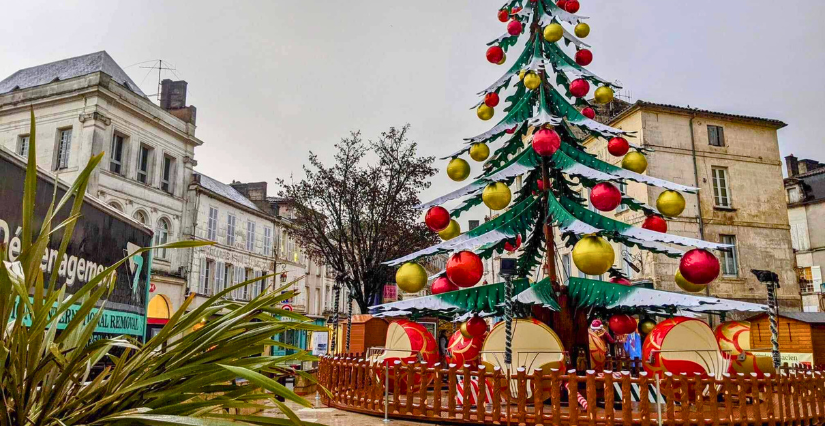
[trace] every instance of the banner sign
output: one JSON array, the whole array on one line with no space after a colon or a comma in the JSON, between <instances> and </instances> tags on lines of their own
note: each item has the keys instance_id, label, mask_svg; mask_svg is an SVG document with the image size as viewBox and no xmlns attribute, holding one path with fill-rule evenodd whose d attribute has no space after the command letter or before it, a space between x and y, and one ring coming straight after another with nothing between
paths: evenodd
<instances>
[{"instance_id":1,"label":"banner sign","mask_svg":"<svg viewBox=\"0 0 825 426\"><path fill-rule=\"evenodd\" d=\"M328 348L328 332L324 331L314 331L311 336L312 346L312 355L317 356L322 356L327 354Z\"/></svg>"},{"instance_id":2,"label":"banner sign","mask_svg":"<svg viewBox=\"0 0 825 426\"><path fill-rule=\"evenodd\" d=\"M787 363L788 365L792 366L796 364L802 364L808 366L813 367L814 358L812 353L796 353L780 352L781 358L781 363L783 364ZM756 356L760 356L771 357L773 353L769 352L752 352Z\"/></svg>"}]
</instances>

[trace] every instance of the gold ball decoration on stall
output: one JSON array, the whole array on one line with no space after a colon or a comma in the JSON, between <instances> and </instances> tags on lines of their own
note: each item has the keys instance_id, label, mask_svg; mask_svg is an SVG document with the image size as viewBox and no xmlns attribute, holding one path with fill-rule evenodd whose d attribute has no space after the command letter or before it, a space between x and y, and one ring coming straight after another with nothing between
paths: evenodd
<instances>
[{"instance_id":1,"label":"gold ball decoration on stall","mask_svg":"<svg viewBox=\"0 0 825 426\"><path fill-rule=\"evenodd\" d=\"M660 213L666 216L673 217L680 215L683 211L685 207L685 199L680 192L672 190L666 190L659 195L656 202L656 206Z\"/></svg>"},{"instance_id":2,"label":"gold ball decoration on stall","mask_svg":"<svg viewBox=\"0 0 825 426\"><path fill-rule=\"evenodd\" d=\"M623 159L621 164L622 168L638 173L642 173L646 170L647 166L647 161L645 156L637 151L633 151L626 154Z\"/></svg>"},{"instance_id":3,"label":"gold ball decoration on stall","mask_svg":"<svg viewBox=\"0 0 825 426\"><path fill-rule=\"evenodd\" d=\"M650 333L656 325L656 322L649 318L645 318L639 322L638 327L638 331L642 336L646 335Z\"/></svg>"},{"instance_id":4,"label":"gold ball decoration on stall","mask_svg":"<svg viewBox=\"0 0 825 426\"><path fill-rule=\"evenodd\" d=\"M602 104L606 104L612 101L614 97L614 91L610 87L606 86L602 86L595 90L594 97L596 103Z\"/></svg>"},{"instance_id":5,"label":"gold ball decoration on stall","mask_svg":"<svg viewBox=\"0 0 825 426\"><path fill-rule=\"evenodd\" d=\"M451 218L450 224L443 230L438 233L440 238L445 241L449 240L456 237L461 234L460 224L455 220Z\"/></svg>"},{"instance_id":6,"label":"gold ball decoration on stall","mask_svg":"<svg viewBox=\"0 0 825 426\"><path fill-rule=\"evenodd\" d=\"M472 159L479 162L485 161L489 157L490 151L488 145L484 143L475 143L470 146L469 154Z\"/></svg>"},{"instance_id":7,"label":"gold ball decoration on stall","mask_svg":"<svg viewBox=\"0 0 825 426\"><path fill-rule=\"evenodd\" d=\"M523 69L519 73L519 80L522 81L525 77L528 71Z\"/></svg>"},{"instance_id":8,"label":"gold ball decoration on stall","mask_svg":"<svg viewBox=\"0 0 825 426\"><path fill-rule=\"evenodd\" d=\"M692 283L688 281L682 276L681 272L677 269L675 276L676 283L680 288L686 292L693 293L698 293L704 291L707 285L697 284Z\"/></svg>"},{"instance_id":9,"label":"gold ball decoration on stall","mask_svg":"<svg viewBox=\"0 0 825 426\"><path fill-rule=\"evenodd\" d=\"M600 275L606 273L613 265L615 258L615 254L611 245L603 238L596 236L586 236L578 241L575 245L572 251L572 255L574 263L579 270L589 275Z\"/></svg>"},{"instance_id":10,"label":"gold ball decoration on stall","mask_svg":"<svg viewBox=\"0 0 825 426\"><path fill-rule=\"evenodd\" d=\"M494 108L490 107L483 103L478 107L477 112L477 116L482 120L486 121L490 119L494 116Z\"/></svg>"},{"instance_id":11,"label":"gold ball decoration on stall","mask_svg":"<svg viewBox=\"0 0 825 426\"><path fill-rule=\"evenodd\" d=\"M556 23L551 23L544 28L543 33L544 38L549 42L553 43L559 41L563 36L563 28L560 24Z\"/></svg>"},{"instance_id":12,"label":"gold ball decoration on stall","mask_svg":"<svg viewBox=\"0 0 825 426\"><path fill-rule=\"evenodd\" d=\"M574 31L575 35L580 38L584 38L588 36L590 32L590 28L588 24L582 22L576 25Z\"/></svg>"},{"instance_id":13,"label":"gold ball decoration on stall","mask_svg":"<svg viewBox=\"0 0 825 426\"><path fill-rule=\"evenodd\" d=\"M447 169L447 173L450 178L454 181L463 181L469 176L470 172L470 168L469 164L466 160L459 158L453 158L448 164Z\"/></svg>"},{"instance_id":14,"label":"gold ball decoration on stall","mask_svg":"<svg viewBox=\"0 0 825 426\"><path fill-rule=\"evenodd\" d=\"M536 73L532 72L527 72L524 78L525 87L531 90L535 90L539 87L541 83L541 79Z\"/></svg>"},{"instance_id":15,"label":"gold ball decoration on stall","mask_svg":"<svg viewBox=\"0 0 825 426\"><path fill-rule=\"evenodd\" d=\"M507 53L503 54L501 58L496 64L499 65L503 65L506 61L506 54Z\"/></svg>"},{"instance_id":16,"label":"gold ball decoration on stall","mask_svg":"<svg viewBox=\"0 0 825 426\"><path fill-rule=\"evenodd\" d=\"M416 263L405 263L400 267L396 273L396 284L401 290L407 293L415 293L420 291L427 285L427 274L424 268L420 265Z\"/></svg>"},{"instance_id":17,"label":"gold ball decoration on stall","mask_svg":"<svg viewBox=\"0 0 825 426\"><path fill-rule=\"evenodd\" d=\"M486 186L482 194L482 200L486 206L495 211L504 209L509 205L512 195L508 186L502 182L495 182Z\"/></svg>"}]
</instances>

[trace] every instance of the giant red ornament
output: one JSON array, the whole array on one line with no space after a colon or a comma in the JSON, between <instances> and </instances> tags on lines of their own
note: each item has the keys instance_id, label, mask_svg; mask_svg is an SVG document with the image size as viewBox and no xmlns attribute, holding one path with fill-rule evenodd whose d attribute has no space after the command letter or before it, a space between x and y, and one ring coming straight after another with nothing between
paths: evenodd
<instances>
[{"instance_id":1,"label":"giant red ornament","mask_svg":"<svg viewBox=\"0 0 825 426\"><path fill-rule=\"evenodd\" d=\"M615 277L614 277L610 279L611 283L623 285L628 286L632 286L632 282L625 278Z\"/></svg>"},{"instance_id":2,"label":"giant red ornament","mask_svg":"<svg viewBox=\"0 0 825 426\"><path fill-rule=\"evenodd\" d=\"M477 366L480 360L479 357L487 333L483 333L479 336L468 338L463 335L460 330L456 330L449 340L447 348L447 353L446 360L448 364L454 364L459 367L468 364L472 368Z\"/></svg>"},{"instance_id":3,"label":"giant red ornament","mask_svg":"<svg viewBox=\"0 0 825 426\"><path fill-rule=\"evenodd\" d=\"M629 148L629 144L627 140L621 137L613 137L608 143L608 151L611 155L619 157L624 155L628 152Z\"/></svg>"},{"instance_id":4,"label":"giant red ornament","mask_svg":"<svg viewBox=\"0 0 825 426\"><path fill-rule=\"evenodd\" d=\"M429 229L435 232L439 232L447 228L450 223L450 214L446 209L440 206L434 206L428 210L425 216L425 222Z\"/></svg>"},{"instance_id":5,"label":"giant red ornament","mask_svg":"<svg viewBox=\"0 0 825 426\"><path fill-rule=\"evenodd\" d=\"M612 316L609 320L609 327L614 334L619 335L629 334L634 332L637 327L637 323L634 317L624 314L618 314Z\"/></svg>"},{"instance_id":6,"label":"giant red ornament","mask_svg":"<svg viewBox=\"0 0 825 426\"><path fill-rule=\"evenodd\" d=\"M557 6L563 10L565 10L565 8L567 0L558 0L556 3Z\"/></svg>"},{"instance_id":7,"label":"giant red ornament","mask_svg":"<svg viewBox=\"0 0 825 426\"><path fill-rule=\"evenodd\" d=\"M435 295L449 292L454 291L460 288L453 283L445 276L441 276L434 281L431 287L432 294Z\"/></svg>"},{"instance_id":8,"label":"giant red ornament","mask_svg":"<svg viewBox=\"0 0 825 426\"><path fill-rule=\"evenodd\" d=\"M662 233L667 233L667 224L666 220L659 216L655 215L649 215L642 224L642 228Z\"/></svg>"},{"instance_id":9,"label":"giant red ornament","mask_svg":"<svg viewBox=\"0 0 825 426\"><path fill-rule=\"evenodd\" d=\"M484 335L487 331L487 323L483 319L478 316L474 316L467 321L465 326L466 330L471 337L478 337Z\"/></svg>"},{"instance_id":10,"label":"giant red ornament","mask_svg":"<svg viewBox=\"0 0 825 426\"><path fill-rule=\"evenodd\" d=\"M390 386L394 386L394 372L392 367L397 360L403 364L420 360L424 363L431 366L438 362L438 348L435 340L431 333L422 325L405 319L390 322L385 341L385 350L370 358L383 366L389 366L389 380ZM414 390L418 390L420 386L427 386L433 377L423 377L419 372L413 376L413 381L409 385ZM399 378L400 389L408 388L408 374L401 374ZM380 368L377 373L380 380L384 382L384 369Z\"/></svg>"},{"instance_id":11,"label":"giant red ornament","mask_svg":"<svg viewBox=\"0 0 825 426\"><path fill-rule=\"evenodd\" d=\"M519 21L514 19L509 22L507 26L507 30L508 32L511 36L515 36L519 35L522 31L523 27L522 23Z\"/></svg>"},{"instance_id":12,"label":"giant red ornament","mask_svg":"<svg viewBox=\"0 0 825 426\"><path fill-rule=\"evenodd\" d=\"M579 1L575 0L567 0L564 8L567 12L571 13L575 13L579 10L580 6L580 5Z\"/></svg>"},{"instance_id":13,"label":"giant red ornament","mask_svg":"<svg viewBox=\"0 0 825 426\"><path fill-rule=\"evenodd\" d=\"M492 107L496 107L499 103L500 99L498 94L494 92L492 92L485 95L484 102L487 106Z\"/></svg>"},{"instance_id":14,"label":"giant red ornament","mask_svg":"<svg viewBox=\"0 0 825 426\"><path fill-rule=\"evenodd\" d=\"M486 50L486 57L489 62L494 64L498 64L504 56L504 52L502 48L498 46L492 46Z\"/></svg>"},{"instance_id":15,"label":"giant red ornament","mask_svg":"<svg viewBox=\"0 0 825 426\"><path fill-rule=\"evenodd\" d=\"M538 190L542 192L546 189L544 187L544 183L543 179L538 179L537 182L537 186Z\"/></svg>"},{"instance_id":16,"label":"giant red ornament","mask_svg":"<svg viewBox=\"0 0 825 426\"><path fill-rule=\"evenodd\" d=\"M642 357L644 369L651 375L662 376L667 372L677 376L683 373L691 376L695 374L722 373L723 361L718 344L712 330L705 322L694 318L678 317L673 317L656 324L646 337L642 347Z\"/></svg>"},{"instance_id":17,"label":"giant red ornament","mask_svg":"<svg viewBox=\"0 0 825 426\"><path fill-rule=\"evenodd\" d=\"M720 269L720 265L718 259L713 254L706 250L702 249L693 249L684 254L680 262L679 270L684 278L688 281L695 284L707 284L714 280L719 275Z\"/></svg>"},{"instance_id":18,"label":"giant red ornament","mask_svg":"<svg viewBox=\"0 0 825 426\"><path fill-rule=\"evenodd\" d=\"M590 64L593 60L593 56L592 52L588 49L580 49L575 55L575 59L576 63L582 66L586 66Z\"/></svg>"},{"instance_id":19,"label":"giant red ornament","mask_svg":"<svg viewBox=\"0 0 825 426\"><path fill-rule=\"evenodd\" d=\"M596 115L595 111L590 107L585 107L581 112L584 116L590 119L594 119Z\"/></svg>"},{"instance_id":20,"label":"giant red ornament","mask_svg":"<svg viewBox=\"0 0 825 426\"><path fill-rule=\"evenodd\" d=\"M601 211L611 211L618 207L621 203L622 195L619 189L610 183L606 182L603 182L593 186L590 192L590 200L592 205L597 209Z\"/></svg>"},{"instance_id":21,"label":"giant red ornament","mask_svg":"<svg viewBox=\"0 0 825 426\"><path fill-rule=\"evenodd\" d=\"M561 141L559 135L554 130L543 128L534 133L532 140L532 146L536 153L541 156L551 156L559 149Z\"/></svg>"},{"instance_id":22,"label":"giant red ornament","mask_svg":"<svg viewBox=\"0 0 825 426\"><path fill-rule=\"evenodd\" d=\"M499 11L497 16L498 16L499 21L503 22L507 22L509 19L509 14L507 10L503 9Z\"/></svg>"},{"instance_id":23,"label":"giant red ornament","mask_svg":"<svg viewBox=\"0 0 825 426\"><path fill-rule=\"evenodd\" d=\"M517 235L516 239L515 240L515 244L511 244L508 240L505 244L504 247L508 252L514 252L519 249L522 243L522 240L521 235Z\"/></svg>"},{"instance_id":24,"label":"giant red ornament","mask_svg":"<svg viewBox=\"0 0 825 426\"><path fill-rule=\"evenodd\" d=\"M474 253L467 251L462 251L451 256L446 265L446 274L448 279L459 287L466 288L474 286L481 278L483 274L483 265L479 256Z\"/></svg>"},{"instance_id":25,"label":"giant red ornament","mask_svg":"<svg viewBox=\"0 0 825 426\"><path fill-rule=\"evenodd\" d=\"M569 88L571 94L575 97L580 98L586 96L589 91L589 84L586 80L579 78L581 79L576 79L571 82Z\"/></svg>"}]
</instances>

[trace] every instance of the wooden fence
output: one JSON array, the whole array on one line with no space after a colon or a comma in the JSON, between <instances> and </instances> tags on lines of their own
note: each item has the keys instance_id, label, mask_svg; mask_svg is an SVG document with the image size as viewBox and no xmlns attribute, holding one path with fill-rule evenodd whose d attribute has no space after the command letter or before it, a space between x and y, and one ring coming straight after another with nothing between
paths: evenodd
<instances>
[{"instance_id":1,"label":"wooden fence","mask_svg":"<svg viewBox=\"0 0 825 426\"><path fill-rule=\"evenodd\" d=\"M797 368L784 368L780 374L763 376L725 375L720 379L705 375L673 375L667 372L659 380L643 371L639 363L631 363L630 367L640 367L635 371L588 371L584 373L538 370L528 375L523 368L510 373L509 387L506 373L498 369L472 369L468 367L396 363L388 368L365 360L362 354L353 354L348 357L325 357L319 362L318 382L330 392L321 394L327 406L381 416L385 413L385 379L389 371L389 390L387 398L388 417L444 423L555 425L703 425L821 425L825 420L825 379L821 372ZM460 384L463 389L477 388L477 402L461 404L456 397ZM492 398L484 398L488 391Z\"/></svg>"}]
</instances>

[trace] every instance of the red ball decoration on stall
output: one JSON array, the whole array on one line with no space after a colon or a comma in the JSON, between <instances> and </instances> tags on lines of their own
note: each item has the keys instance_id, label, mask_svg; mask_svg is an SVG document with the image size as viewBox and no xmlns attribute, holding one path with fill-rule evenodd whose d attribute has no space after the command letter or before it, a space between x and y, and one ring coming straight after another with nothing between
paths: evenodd
<instances>
[{"instance_id":1,"label":"red ball decoration on stall","mask_svg":"<svg viewBox=\"0 0 825 426\"><path fill-rule=\"evenodd\" d=\"M662 233L667 233L667 224L666 220L659 216L655 215L649 215L642 224L642 228Z\"/></svg>"},{"instance_id":2,"label":"red ball decoration on stall","mask_svg":"<svg viewBox=\"0 0 825 426\"><path fill-rule=\"evenodd\" d=\"M432 294L436 295L453 291L460 289L445 276L441 276L434 281L431 287Z\"/></svg>"},{"instance_id":3,"label":"red ball decoration on stall","mask_svg":"<svg viewBox=\"0 0 825 426\"><path fill-rule=\"evenodd\" d=\"M571 94L575 97L580 98L586 96L589 91L589 84L586 80L579 78L581 79L576 79L571 82L569 89Z\"/></svg>"},{"instance_id":4,"label":"red ball decoration on stall","mask_svg":"<svg viewBox=\"0 0 825 426\"><path fill-rule=\"evenodd\" d=\"M628 151L630 146L627 140L621 137L615 137L610 139L608 143L608 151L611 155L619 157L625 155Z\"/></svg>"},{"instance_id":5,"label":"red ball decoration on stall","mask_svg":"<svg viewBox=\"0 0 825 426\"><path fill-rule=\"evenodd\" d=\"M592 205L597 209L601 211L612 211L620 205L622 196L620 190L610 183L606 182L603 182L593 186L590 192L590 200Z\"/></svg>"},{"instance_id":6,"label":"red ball decoration on stall","mask_svg":"<svg viewBox=\"0 0 825 426\"><path fill-rule=\"evenodd\" d=\"M489 107L494 107L498 105L500 100L499 96L496 92L486 93L484 100L484 103Z\"/></svg>"},{"instance_id":7,"label":"red ball decoration on stall","mask_svg":"<svg viewBox=\"0 0 825 426\"><path fill-rule=\"evenodd\" d=\"M519 35L522 31L523 27L522 23L519 21L514 19L509 22L507 26L507 30L508 32L511 36L515 36Z\"/></svg>"},{"instance_id":8,"label":"red ball decoration on stall","mask_svg":"<svg viewBox=\"0 0 825 426\"><path fill-rule=\"evenodd\" d=\"M567 0L558 0L556 3L557 6L563 10L567 9L566 8L566 6Z\"/></svg>"},{"instance_id":9,"label":"red ball decoration on stall","mask_svg":"<svg viewBox=\"0 0 825 426\"><path fill-rule=\"evenodd\" d=\"M448 279L453 283L460 287L465 288L471 287L478 283L483 275L483 265L479 256L474 253L467 251L462 251L451 256L446 265L446 274Z\"/></svg>"},{"instance_id":10,"label":"red ball decoration on stall","mask_svg":"<svg viewBox=\"0 0 825 426\"><path fill-rule=\"evenodd\" d=\"M472 338L479 337L483 335L487 332L487 323L483 319L478 316L474 316L468 320L466 324L466 329Z\"/></svg>"},{"instance_id":11,"label":"red ball decoration on stall","mask_svg":"<svg viewBox=\"0 0 825 426\"><path fill-rule=\"evenodd\" d=\"M545 191L543 179L538 179L537 182L537 186L539 191L541 192Z\"/></svg>"},{"instance_id":12,"label":"red ball decoration on stall","mask_svg":"<svg viewBox=\"0 0 825 426\"><path fill-rule=\"evenodd\" d=\"M586 66L590 64L593 60L593 56L592 52L588 49L580 49L575 55L575 59L576 63L582 66Z\"/></svg>"},{"instance_id":13,"label":"red ball decoration on stall","mask_svg":"<svg viewBox=\"0 0 825 426\"><path fill-rule=\"evenodd\" d=\"M509 14L507 10L503 9L498 12L497 16L500 22L507 22L509 19Z\"/></svg>"},{"instance_id":14,"label":"red ball decoration on stall","mask_svg":"<svg viewBox=\"0 0 825 426\"><path fill-rule=\"evenodd\" d=\"M567 0L565 4L565 10L570 13L575 13L580 9L580 5L579 1L575 0Z\"/></svg>"},{"instance_id":15,"label":"red ball decoration on stall","mask_svg":"<svg viewBox=\"0 0 825 426\"><path fill-rule=\"evenodd\" d=\"M515 240L515 244L511 244L508 240L505 244L504 247L508 252L514 252L519 249L522 243L522 240L521 235L517 235L516 239Z\"/></svg>"},{"instance_id":16,"label":"red ball decoration on stall","mask_svg":"<svg viewBox=\"0 0 825 426\"><path fill-rule=\"evenodd\" d=\"M440 206L434 206L428 210L425 216L425 222L429 229L434 232L438 232L442 231L448 227L451 219L448 211L444 208Z\"/></svg>"},{"instance_id":17,"label":"red ball decoration on stall","mask_svg":"<svg viewBox=\"0 0 825 426\"><path fill-rule=\"evenodd\" d=\"M584 116L590 119L594 119L596 115L595 111L594 109L590 107L585 107L581 112Z\"/></svg>"},{"instance_id":18,"label":"red ball decoration on stall","mask_svg":"<svg viewBox=\"0 0 825 426\"><path fill-rule=\"evenodd\" d=\"M504 56L504 52L502 48L498 46L492 46L487 49L486 53L486 57L489 62L494 64L498 64Z\"/></svg>"},{"instance_id":19,"label":"red ball decoration on stall","mask_svg":"<svg viewBox=\"0 0 825 426\"><path fill-rule=\"evenodd\" d=\"M627 286L631 286L633 284L628 279L624 278L616 277L610 278L610 282L613 283Z\"/></svg>"},{"instance_id":20,"label":"red ball decoration on stall","mask_svg":"<svg viewBox=\"0 0 825 426\"><path fill-rule=\"evenodd\" d=\"M636 330L637 326L637 321L631 316L624 314L619 314L617 315L613 315L609 320L609 328L614 334L619 335L623 335L632 333Z\"/></svg>"},{"instance_id":21,"label":"red ball decoration on stall","mask_svg":"<svg viewBox=\"0 0 825 426\"><path fill-rule=\"evenodd\" d=\"M679 270L684 279L693 284L707 284L714 280L719 275L720 269L720 265L718 259L710 252L704 249L693 249L684 254L680 262Z\"/></svg>"},{"instance_id":22,"label":"red ball decoration on stall","mask_svg":"<svg viewBox=\"0 0 825 426\"><path fill-rule=\"evenodd\" d=\"M551 156L559 149L561 141L559 135L554 130L550 129L542 128L535 133L532 138L532 146L536 153L541 156Z\"/></svg>"}]
</instances>

